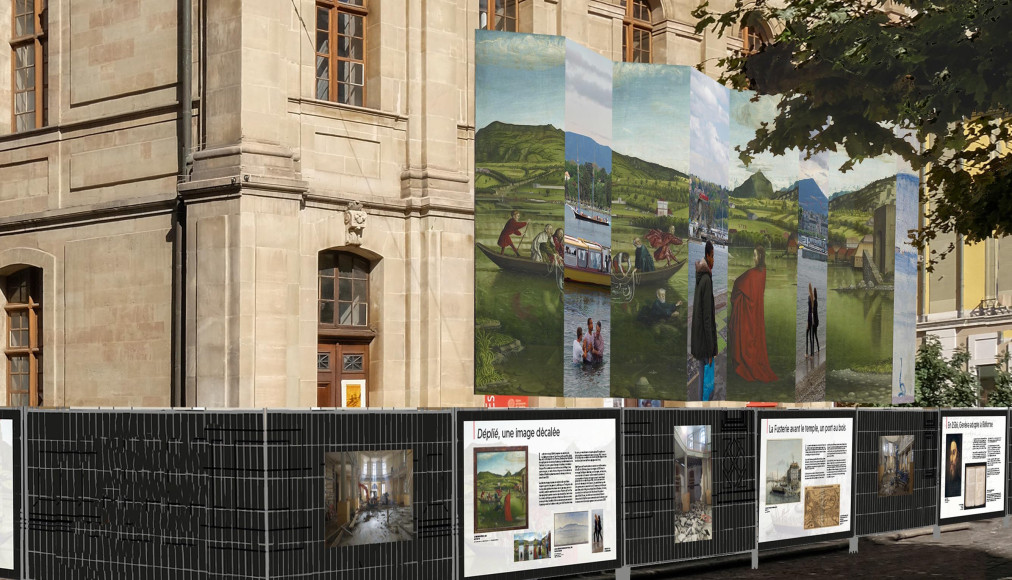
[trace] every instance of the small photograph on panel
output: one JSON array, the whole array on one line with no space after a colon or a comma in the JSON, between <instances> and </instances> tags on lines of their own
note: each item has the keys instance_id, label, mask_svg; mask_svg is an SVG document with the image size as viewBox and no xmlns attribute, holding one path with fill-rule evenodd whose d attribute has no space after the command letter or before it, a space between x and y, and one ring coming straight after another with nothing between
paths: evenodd
<instances>
[{"instance_id":1,"label":"small photograph on panel","mask_svg":"<svg viewBox=\"0 0 1012 580\"><path fill-rule=\"evenodd\" d=\"M603 509L591 510L592 544L592 553L598 553L603 552L604 548L603 537L605 522Z\"/></svg>"},{"instance_id":2,"label":"small photograph on panel","mask_svg":"<svg viewBox=\"0 0 1012 580\"><path fill-rule=\"evenodd\" d=\"M878 497L885 497L909 495L913 492L914 456L913 450L914 442L914 435L892 435L880 437L879 450L878 472L879 486Z\"/></svg>"},{"instance_id":3,"label":"small photograph on panel","mask_svg":"<svg viewBox=\"0 0 1012 580\"><path fill-rule=\"evenodd\" d=\"M944 497L959 497L962 493L962 484L961 477L963 473L962 468L962 434L947 434L946 437L944 450L946 459L945 476L945 492Z\"/></svg>"},{"instance_id":4,"label":"small photograph on panel","mask_svg":"<svg viewBox=\"0 0 1012 580\"><path fill-rule=\"evenodd\" d=\"M528 448L524 446L518 447L502 447L474 449L474 532L479 533L523 529L528 528Z\"/></svg>"},{"instance_id":5,"label":"small photograph on panel","mask_svg":"<svg viewBox=\"0 0 1012 580\"><path fill-rule=\"evenodd\" d=\"M572 512L558 513L554 514L554 533L557 546L575 545L588 543L590 539L590 529L589 516L587 511L581 511L577 512Z\"/></svg>"},{"instance_id":6,"label":"small photograph on panel","mask_svg":"<svg viewBox=\"0 0 1012 580\"><path fill-rule=\"evenodd\" d=\"M766 482L766 504L771 505L801 502L801 491L802 471L799 463L802 459L802 438L792 439L771 440L767 441Z\"/></svg>"},{"instance_id":7,"label":"small photograph on panel","mask_svg":"<svg viewBox=\"0 0 1012 580\"><path fill-rule=\"evenodd\" d=\"M514 534L514 562L538 560L551 558L551 531L543 532L528 531Z\"/></svg>"},{"instance_id":8,"label":"small photograph on panel","mask_svg":"<svg viewBox=\"0 0 1012 580\"><path fill-rule=\"evenodd\" d=\"M965 484L964 509L971 509L985 507L986 503L986 474L987 462L967 464L965 468Z\"/></svg>"},{"instance_id":9,"label":"small photograph on panel","mask_svg":"<svg viewBox=\"0 0 1012 580\"><path fill-rule=\"evenodd\" d=\"M676 543L712 540L712 454L711 429L709 425L675 426L675 531L674 535Z\"/></svg>"},{"instance_id":10,"label":"small photograph on panel","mask_svg":"<svg viewBox=\"0 0 1012 580\"><path fill-rule=\"evenodd\" d=\"M804 515L804 530L838 526L840 522L840 484L809 486L805 488Z\"/></svg>"},{"instance_id":11,"label":"small photograph on panel","mask_svg":"<svg viewBox=\"0 0 1012 580\"><path fill-rule=\"evenodd\" d=\"M324 454L324 466L325 544L328 548L335 547L406 541L414 540L413 493L413 450L394 450L334 452Z\"/></svg>"}]
</instances>

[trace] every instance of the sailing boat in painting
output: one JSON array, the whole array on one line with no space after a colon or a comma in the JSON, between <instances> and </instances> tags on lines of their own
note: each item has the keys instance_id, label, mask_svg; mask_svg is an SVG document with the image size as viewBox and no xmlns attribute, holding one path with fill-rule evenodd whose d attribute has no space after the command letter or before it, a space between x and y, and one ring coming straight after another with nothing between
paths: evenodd
<instances>
[{"instance_id":1,"label":"sailing boat in painting","mask_svg":"<svg viewBox=\"0 0 1012 580\"><path fill-rule=\"evenodd\" d=\"M580 175L582 172L579 159L579 153L577 153L576 185L576 206L569 202L566 203L567 208L572 211L576 219L606 226L609 226L609 219L603 214L599 215L583 210L580 195L581 190L580 185ZM591 164L591 206L594 207L596 202L595 189L597 180L595 172L598 168L596 164ZM572 178L567 171L564 178L567 182Z\"/></svg>"}]
</instances>

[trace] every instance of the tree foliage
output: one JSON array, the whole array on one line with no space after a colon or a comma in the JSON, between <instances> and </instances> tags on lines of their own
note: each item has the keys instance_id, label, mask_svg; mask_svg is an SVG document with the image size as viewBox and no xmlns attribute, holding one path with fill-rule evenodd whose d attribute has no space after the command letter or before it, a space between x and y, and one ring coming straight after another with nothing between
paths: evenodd
<instances>
[{"instance_id":1,"label":"tree foliage","mask_svg":"<svg viewBox=\"0 0 1012 580\"><path fill-rule=\"evenodd\" d=\"M1009 365L1010 355L1007 349L997 359L995 382L994 390L990 393L988 401L989 406L1003 407L1008 407L1012 406L1012 373L1009 372Z\"/></svg>"},{"instance_id":2,"label":"tree foliage","mask_svg":"<svg viewBox=\"0 0 1012 580\"><path fill-rule=\"evenodd\" d=\"M915 366L915 398L917 406L926 407L967 407L976 406L978 401L979 382L975 376L967 370L966 364L969 360L969 353L964 349L957 350L948 362L944 359L940 342L936 336L927 335L917 351Z\"/></svg>"},{"instance_id":3,"label":"tree foliage","mask_svg":"<svg viewBox=\"0 0 1012 580\"><path fill-rule=\"evenodd\" d=\"M850 159L839 169L845 171L865 159L895 152L916 170L927 170L921 200L930 202L926 226L911 237L920 249L940 234L959 233L972 242L1012 233L1012 156L1005 156L1005 142L1012 142L1012 126L1005 122L1012 97L1012 4L1007 0L911 0L893 3L890 12L882 0L786 0L775 7L764 0L735 0L730 11L712 11L706 1L694 11L697 33L710 29L721 35L733 33L741 23L757 17L776 25L779 31L771 42L753 54L736 53L721 59L722 81L736 88L782 96L775 121L762 126L740 154L744 161L765 150L780 155L794 147L809 155L824 151L844 151ZM928 262L942 258L950 249L933 248Z\"/></svg>"}]
</instances>

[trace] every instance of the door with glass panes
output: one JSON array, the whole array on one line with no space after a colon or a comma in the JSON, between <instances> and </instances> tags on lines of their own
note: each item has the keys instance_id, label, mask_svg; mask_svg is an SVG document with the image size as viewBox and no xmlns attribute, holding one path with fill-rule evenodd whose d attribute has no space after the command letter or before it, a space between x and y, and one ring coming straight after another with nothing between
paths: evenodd
<instances>
[{"instance_id":1,"label":"door with glass panes","mask_svg":"<svg viewBox=\"0 0 1012 580\"><path fill-rule=\"evenodd\" d=\"M318 345L318 356L317 360L318 376L317 407L354 407L363 408L367 406L366 395L366 384L368 364L368 345L356 344L327 343Z\"/></svg>"}]
</instances>

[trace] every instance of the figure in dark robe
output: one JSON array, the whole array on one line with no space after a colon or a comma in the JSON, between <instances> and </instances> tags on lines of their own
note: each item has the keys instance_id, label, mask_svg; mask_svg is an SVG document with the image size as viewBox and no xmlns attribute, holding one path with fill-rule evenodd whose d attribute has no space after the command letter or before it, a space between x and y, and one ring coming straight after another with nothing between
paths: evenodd
<instances>
[{"instance_id":1,"label":"figure in dark robe","mask_svg":"<svg viewBox=\"0 0 1012 580\"><path fill-rule=\"evenodd\" d=\"M651 229L645 236L655 250L653 256L654 260L658 262L662 260L666 260L666 265L670 265L672 260L677 261L674 251L671 246L682 245L682 240L674 234L674 226L669 226L667 233L656 229Z\"/></svg>"},{"instance_id":2,"label":"figure in dark robe","mask_svg":"<svg viewBox=\"0 0 1012 580\"><path fill-rule=\"evenodd\" d=\"M500 248L500 254L503 253L506 247L512 248L517 257L521 257L513 241L511 236L523 234L521 230L527 225L527 222L519 222L519 210L513 210L510 218L503 228L498 240L498 245Z\"/></svg>"},{"instance_id":3,"label":"figure in dark robe","mask_svg":"<svg viewBox=\"0 0 1012 580\"><path fill-rule=\"evenodd\" d=\"M639 238L635 238L634 243L635 249L634 266L637 271L644 272L651 272L655 270L655 266L653 258L647 248L643 246Z\"/></svg>"},{"instance_id":4,"label":"figure in dark robe","mask_svg":"<svg viewBox=\"0 0 1012 580\"><path fill-rule=\"evenodd\" d=\"M764 298L766 275L765 252L764 246L756 246L754 253L755 265L736 279L730 296L731 311L728 323L730 338L729 342L731 358L736 373L745 380L751 382L772 382L779 379L769 365L765 327Z\"/></svg>"}]
</instances>

